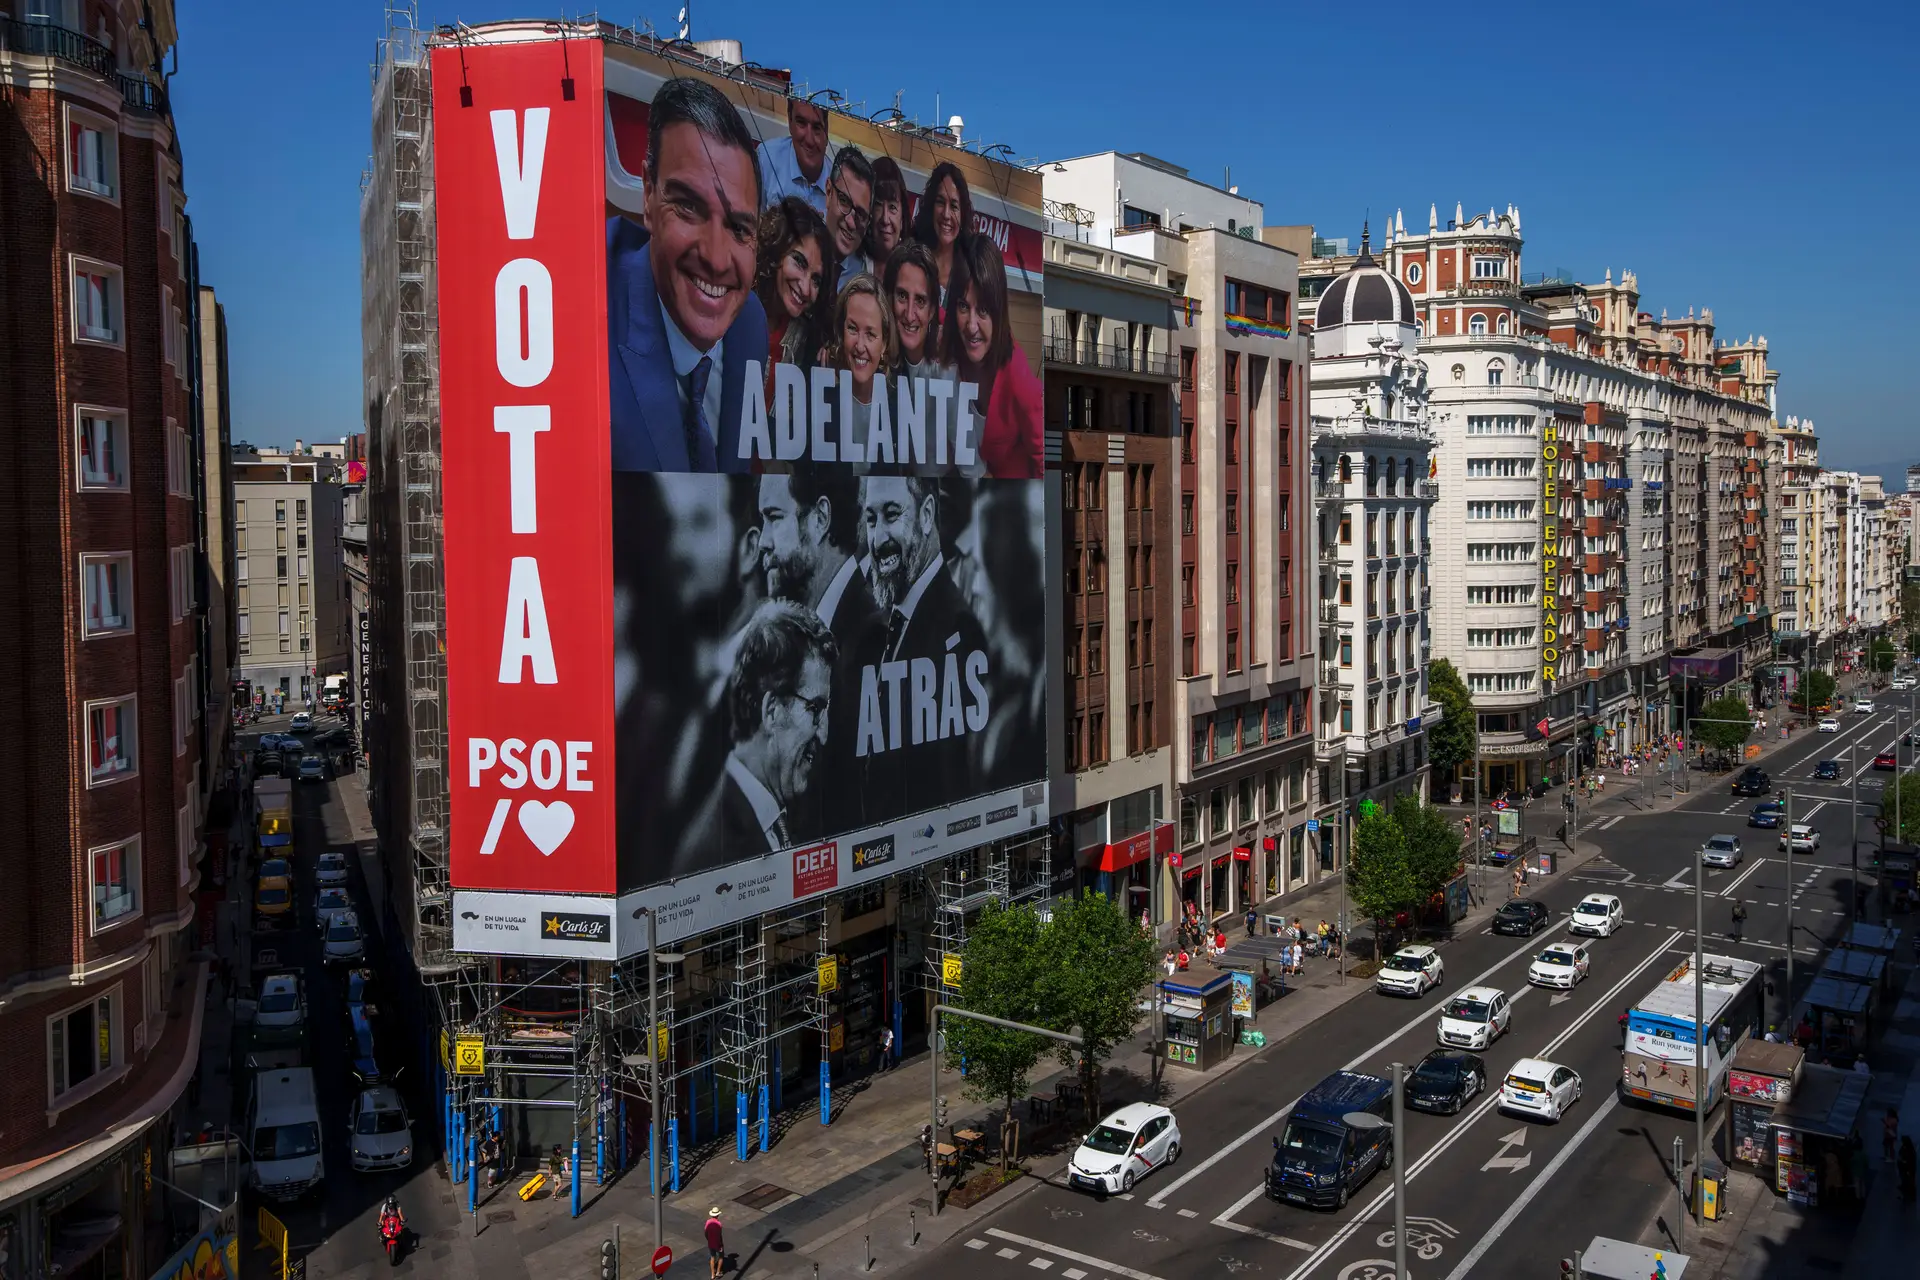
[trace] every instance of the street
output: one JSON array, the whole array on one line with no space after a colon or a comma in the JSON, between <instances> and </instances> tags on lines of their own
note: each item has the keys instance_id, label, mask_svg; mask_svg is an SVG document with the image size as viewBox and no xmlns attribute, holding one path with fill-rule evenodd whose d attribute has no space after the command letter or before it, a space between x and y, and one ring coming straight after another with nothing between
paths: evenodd
<instances>
[{"instance_id":1,"label":"street","mask_svg":"<svg viewBox=\"0 0 1920 1280\"><path fill-rule=\"evenodd\" d=\"M1705 871L1706 948L1769 965L1768 1021L1783 1022L1788 900L1794 901L1795 988L1802 989L1854 908L1848 817L1856 780L1860 807L1852 825L1870 843L1884 775L1872 772L1872 755L1894 739L1893 702L1882 694L1874 716L1844 715L1837 735L1802 731L1764 761L1776 791L1794 789L1794 819L1822 832L1822 848L1787 861L1777 850L1778 832L1744 825L1755 799L1728 795L1730 777L1693 773L1693 792L1667 813L1638 813L1618 801L1638 788L1622 781L1584 836L1599 845L1602 857L1532 893L1551 912L1551 927L1525 941L1480 932L1457 938L1443 950L1448 974L1440 990L1416 1001L1365 994L1183 1103L1177 1114L1184 1138L1181 1162L1146 1179L1129 1195L1099 1200L1052 1180L954 1240L924 1265L931 1274L973 1278L1053 1272L1072 1280L1107 1277L1147 1280L1254 1274L1279 1280L1371 1280L1392 1274L1392 1175L1384 1171L1358 1189L1345 1209L1328 1213L1283 1206L1264 1195L1263 1176L1282 1117L1301 1094L1338 1067L1388 1075L1393 1061L1413 1066L1433 1046L1441 998L1473 984L1497 985L1515 1001L1514 1029L1484 1053L1493 1087L1451 1118L1407 1112L1405 1143L1409 1269L1416 1277L1547 1276L1595 1234L1687 1247L1670 1166L1675 1138L1693 1146L1693 1118L1618 1100L1618 1016L1690 951L1696 910L1693 851L1713 833L1736 834L1746 855L1737 867ZM1594 940L1592 975L1569 992L1527 988L1526 963L1544 944L1565 937L1568 912L1589 891L1621 897L1628 924L1612 937ZM1583 1080L1583 1097L1558 1125L1504 1115L1495 1109L1496 1084L1517 1059L1532 1056L1571 1066ZM1838 782L1814 782L1815 762L1837 757L1844 765ZM1734 902L1748 910L1743 941L1729 936ZM1911 694L1899 695L1905 727Z\"/></svg>"}]
</instances>

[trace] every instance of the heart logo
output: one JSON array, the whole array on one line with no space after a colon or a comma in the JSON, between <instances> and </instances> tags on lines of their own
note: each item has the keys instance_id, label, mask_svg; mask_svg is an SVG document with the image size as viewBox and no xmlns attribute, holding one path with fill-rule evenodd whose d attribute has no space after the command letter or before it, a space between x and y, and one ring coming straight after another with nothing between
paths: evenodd
<instances>
[{"instance_id":1,"label":"heart logo","mask_svg":"<svg viewBox=\"0 0 1920 1280\"><path fill-rule=\"evenodd\" d=\"M546 856L550 856L566 839L574 826L575 816L571 805L565 801L546 803L529 799L521 805L518 814L519 825L531 842Z\"/></svg>"}]
</instances>

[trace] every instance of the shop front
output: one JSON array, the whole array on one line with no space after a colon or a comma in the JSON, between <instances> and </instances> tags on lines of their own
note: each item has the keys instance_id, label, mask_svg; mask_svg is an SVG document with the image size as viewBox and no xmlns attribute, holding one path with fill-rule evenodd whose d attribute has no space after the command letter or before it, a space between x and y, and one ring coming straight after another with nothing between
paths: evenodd
<instances>
[{"instance_id":1,"label":"shop front","mask_svg":"<svg viewBox=\"0 0 1920 1280\"><path fill-rule=\"evenodd\" d=\"M1152 898L1151 878L1156 868L1174 852L1174 827L1171 822L1157 821L1150 828L1112 843L1092 846L1085 852L1087 860L1083 870L1091 887L1122 907L1130 918L1140 919L1148 909Z\"/></svg>"}]
</instances>

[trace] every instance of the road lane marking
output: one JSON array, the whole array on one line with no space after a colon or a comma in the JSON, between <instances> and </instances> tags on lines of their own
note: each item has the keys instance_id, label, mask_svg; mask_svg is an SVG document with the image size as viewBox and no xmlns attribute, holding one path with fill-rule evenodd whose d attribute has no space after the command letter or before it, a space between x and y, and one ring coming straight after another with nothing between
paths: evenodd
<instances>
[{"instance_id":1,"label":"road lane marking","mask_svg":"<svg viewBox=\"0 0 1920 1280\"><path fill-rule=\"evenodd\" d=\"M1162 1188L1146 1202L1149 1207L1162 1208L1171 1195L1250 1141L1270 1130L1289 1113L1302 1095L1298 1096ZM1350 1070L1388 1048L1405 1035L1437 1016L1429 1011L1417 1015L1345 1064L1341 1069ZM1465 987L1475 986L1501 968L1527 954L1536 943L1530 940L1520 948L1494 963L1466 983ZM1570 917L1549 926L1539 937L1540 941L1570 924Z\"/></svg>"},{"instance_id":2,"label":"road lane marking","mask_svg":"<svg viewBox=\"0 0 1920 1280\"><path fill-rule=\"evenodd\" d=\"M987 1242L981 1239L976 1238L966 1241L966 1247L977 1250L988 1247Z\"/></svg>"},{"instance_id":3,"label":"road lane marking","mask_svg":"<svg viewBox=\"0 0 1920 1280\"><path fill-rule=\"evenodd\" d=\"M1539 1052L1528 1056L1547 1058L1592 1018L1609 1006L1619 993L1651 966L1660 961L1671 946L1685 931L1675 927L1660 944ZM1353 1216L1305 1262L1290 1273L1286 1280L1302 1280L1339 1248L1392 1198L1394 1191L1390 1186ZM1406 1169L1403 1181L1410 1182L1431 1165L1481 1117L1498 1104L1499 1095L1497 1091L1488 1096Z\"/></svg>"},{"instance_id":4,"label":"road lane marking","mask_svg":"<svg viewBox=\"0 0 1920 1280\"><path fill-rule=\"evenodd\" d=\"M1015 1249L1003 1247L997 1251L997 1256L1003 1259L1013 1259L1019 1257L1019 1251Z\"/></svg>"},{"instance_id":5,"label":"road lane marking","mask_svg":"<svg viewBox=\"0 0 1920 1280\"><path fill-rule=\"evenodd\" d=\"M1212 1224L1274 1243L1295 1248L1307 1252L1313 1252L1313 1245L1258 1228L1239 1223L1233 1219L1250 1204L1265 1194L1265 1181L1255 1187L1221 1214L1212 1219Z\"/></svg>"},{"instance_id":6,"label":"road lane marking","mask_svg":"<svg viewBox=\"0 0 1920 1280\"><path fill-rule=\"evenodd\" d=\"M1054 1264L1054 1260L1046 1257L1035 1257L1029 1260L1028 1265L1031 1268L1043 1271L1051 1269Z\"/></svg>"},{"instance_id":7,"label":"road lane marking","mask_svg":"<svg viewBox=\"0 0 1920 1280\"><path fill-rule=\"evenodd\" d=\"M1570 1142L1562 1148L1513 1202L1491 1228L1475 1245L1448 1275L1447 1280L1463 1280L1489 1249L1512 1224L1578 1148L1583 1144L1619 1104L1619 1093L1615 1089L1583 1125Z\"/></svg>"},{"instance_id":8,"label":"road lane marking","mask_svg":"<svg viewBox=\"0 0 1920 1280\"><path fill-rule=\"evenodd\" d=\"M1750 868L1725 887L1720 892L1721 896L1731 896L1735 890L1749 877L1755 873L1768 860L1764 857L1757 857Z\"/></svg>"},{"instance_id":9,"label":"road lane marking","mask_svg":"<svg viewBox=\"0 0 1920 1280\"><path fill-rule=\"evenodd\" d=\"M1679 889L1687 887L1680 882L1692 873L1693 868L1690 863L1677 872L1659 887L1667 889Z\"/></svg>"},{"instance_id":10,"label":"road lane marking","mask_svg":"<svg viewBox=\"0 0 1920 1280\"><path fill-rule=\"evenodd\" d=\"M987 1228L986 1235L1048 1253L1072 1262L1076 1262L1134 1280L1161 1280L1161 1278L1089 1255L1084 1254L1042 1241L995 1228ZM998 1256L1018 1256L1018 1250L1002 1249Z\"/></svg>"}]
</instances>

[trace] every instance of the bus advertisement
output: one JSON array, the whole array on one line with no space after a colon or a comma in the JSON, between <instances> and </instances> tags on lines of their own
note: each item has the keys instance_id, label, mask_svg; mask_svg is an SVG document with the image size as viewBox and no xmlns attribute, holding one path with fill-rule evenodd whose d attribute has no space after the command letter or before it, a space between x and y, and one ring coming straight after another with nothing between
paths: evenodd
<instances>
[{"instance_id":1,"label":"bus advertisement","mask_svg":"<svg viewBox=\"0 0 1920 1280\"><path fill-rule=\"evenodd\" d=\"M1759 1030L1764 998L1763 966L1752 961L1708 954L1701 959L1704 981L1697 992L1693 957L1685 958L1642 1000L1629 1010L1626 1037L1622 1049L1622 1088L1625 1096L1690 1112L1702 1094L1710 1110L1725 1086L1729 1064L1743 1042ZM1709 1032L1701 1048L1698 1072L1705 1080L1704 1091L1696 1078L1696 1044L1699 1040L1695 994L1701 1003L1701 1016Z\"/></svg>"}]
</instances>

